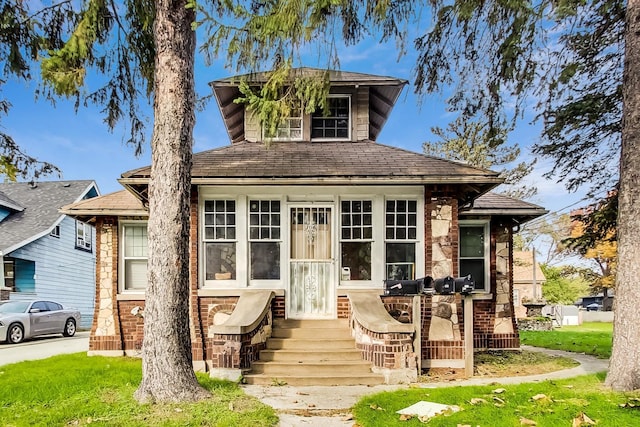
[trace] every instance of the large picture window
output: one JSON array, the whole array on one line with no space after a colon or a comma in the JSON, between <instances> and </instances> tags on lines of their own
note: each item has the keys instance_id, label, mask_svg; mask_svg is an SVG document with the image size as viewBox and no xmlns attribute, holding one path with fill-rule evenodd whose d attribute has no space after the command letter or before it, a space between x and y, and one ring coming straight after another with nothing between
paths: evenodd
<instances>
[{"instance_id":1,"label":"large picture window","mask_svg":"<svg viewBox=\"0 0 640 427\"><path fill-rule=\"evenodd\" d=\"M488 290L489 278L489 230L488 223L460 222L459 262L460 267L459 272L462 277L471 274L474 281L476 290Z\"/></svg>"},{"instance_id":2,"label":"large picture window","mask_svg":"<svg viewBox=\"0 0 640 427\"><path fill-rule=\"evenodd\" d=\"M122 227L122 248L124 269L123 273L123 285L125 291L145 290L147 283L148 239L147 234L147 223L139 223L129 224L125 223Z\"/></svg>"},{"instance_id":3,"label":"large picture window","mask_svg":"<svg viewBox=\"0 0 640 427\"><path fill-rule=\"evenodd\" d=\"M347 96L331 96L327 99L329 104L327 116L321 110L317 111L312 114L312 122L311 139L333 139L348 140L350 137L350 98Z\"/></svg>"},{"instance_id":4,"label":"large picture window","mask_svg":"<svg viewBox=\"0 0 640 427\"><path fill-rule=\"evenodd\" d=\"M279 200L250 200L249 205L249 229L250 251L250 276L252 280L280 280L280 274L281 222L281 204Z\"/></svg>"},{"instance_id":5,"label":"large picture window","mask_svg":"<svg viewBox=\"0 0 640 427\"><path fill-rule=\"evenodd\" d=\"M372 200L345 200L341 202L341 222L340 226L341 234L341 280L371 280L371 250L373 239L372 210Z\"/></svg>"},{"instance_id":6,"label":"large picture window","mask_svg":"<svg viewBox=\"0 0 640 427\"><path fill-rule=\"evenodd\" d=\"M417 238L417 200L387 200L385 211L385 245L386 279L407 280L415 279L416 248Z\"/></svg>"},{"instance_id":7,"label":"large picture window","mask_svg":"<svg viewBox=\"0 0 640 427\"><path fill-rule=\"evenodd\" d=\"M236 278L236 200L206 200L204 203L204 226L205 256L205 280L227 280Z\"/></svg>"}]
</instances>

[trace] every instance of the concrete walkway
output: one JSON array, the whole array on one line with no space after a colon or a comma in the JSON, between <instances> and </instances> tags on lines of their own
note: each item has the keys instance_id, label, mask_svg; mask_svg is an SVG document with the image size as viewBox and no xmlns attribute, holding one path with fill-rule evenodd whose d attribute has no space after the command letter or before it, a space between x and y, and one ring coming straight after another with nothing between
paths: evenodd
<instances>
[{"instance_id":1,"label":"concrete walkway","mask_svg":"<svg viewBox=\"0 0 640 427\"><path fill-rule=\"evenodd\" d=\"M246 393L257 398L266 404L274 408L279 415L281 427L313 426L330 427L351 427L354 423L351 418L350 410L363 396L386 391L392 391L409 387L405 385L355 386L308 386L304 387L243 385L242 387ZM514 384L567 378L604 371L608 369L609 360L604 360L582 354L526 346L522 346L523 350L543 352L550 355L568 357L577 361L581 364L574 368L538 375L499 378L491 377L482 377L438 383L422 383L418 387L429 388L496 384Z\"/></svg>"}]
</instances>

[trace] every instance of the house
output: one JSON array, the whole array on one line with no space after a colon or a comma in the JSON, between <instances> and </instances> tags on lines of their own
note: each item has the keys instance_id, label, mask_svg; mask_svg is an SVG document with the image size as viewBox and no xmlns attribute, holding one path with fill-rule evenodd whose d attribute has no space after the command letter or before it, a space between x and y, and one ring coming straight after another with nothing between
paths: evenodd
<instances>
[{"instance_id":1,"label":"house","mask_svg":"<svg viewBox=\"0 0 640 427\"><path fill-rule=\"evenodd\" d=\"M23 183L0 183L0 253L3 261L0 265L0 295L2 300L28 300L36 298L49 298L81 311L82 322L78 327L89 328L92 323L95 294L95 233L94 226L59 213L59 209L65 205L98 196L99 192L95 182L87 180Z\"/></svg>"},{"instance_id":2,"label":"house","mask_svg":"<svg viewBox=\"0 0 640 427\"><path fill-rule=\"evenodd\" d=\"M527 309L522 302L542 300L543 296L542 287L546 279L539 265L535 260L533 251L513 251L513 297L515 313L517 319L527 317Z\"/></svg>"},{"instance_id":3,"label":"house","mask_svg":"<svg viewBox=\"0 0 640 427\"><path fill-rule=\"evenodd\" d=\"M190 245L190 301L193 368L210 372L214 376L270 385L277 378L290 384L362 384L410 381L423 369L463 369L474 349L519 349L519 338L512 307L512 235L518 225L547 212L538 206L488 192L503 182L497 173L384 145L376 140L406 82L401 79L346 72L330 72L329 114L305 114L295 109L266 147L258 119L242 105L233 102L239 95L239 78L217 80L211 84L230 138L228 146L193 154ZM96 224L98 245L95 318L90 339L90 355L138 355L143 342L147 247L146 223L150 166L123 173L119 181L126 190L67 206L62 212ZM471 275L474 289L469 295L422 293L423 277L442 278ZM385 291L385 279L414 280L412 294ZM292 71L305 75L319 72L305 68ZM259 85L265 76L258 73L251 84Z\"/></svg>"}]
</instances>

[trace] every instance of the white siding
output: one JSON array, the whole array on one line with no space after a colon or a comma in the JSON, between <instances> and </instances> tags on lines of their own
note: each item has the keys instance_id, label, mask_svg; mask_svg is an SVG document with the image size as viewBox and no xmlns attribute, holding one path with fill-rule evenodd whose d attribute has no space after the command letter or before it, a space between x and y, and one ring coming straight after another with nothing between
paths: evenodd
<instances>
[{"instance_id":1,"label":"white siding","mask_svg":"<svg viewBox=\"0 0 640 427\"><path fill-rule=\"evenodd\" d=\"M95 298L95 228L92 226L92 252L75 249L76 237L75 220L65 217L60 224L60 237L45 236L13 252L9 256L35 262L35 293L11 293L11 300L26 300L36 298L49 298L67 306L79 309L82 315L81 328L91 328Z\"/></svg>"}]
</instances>

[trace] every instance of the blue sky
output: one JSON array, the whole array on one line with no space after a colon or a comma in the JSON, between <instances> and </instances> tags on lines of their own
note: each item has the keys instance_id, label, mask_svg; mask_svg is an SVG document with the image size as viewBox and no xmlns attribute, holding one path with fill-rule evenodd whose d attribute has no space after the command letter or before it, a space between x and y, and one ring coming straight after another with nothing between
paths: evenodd
<instances>
[{"instance_id":1,"label":"blue sky","mask_svg":"<svg viewBox=\"0 0 640 427\"><path fill-rule=\"evenodd\" d=\"M148 143L141 158L136 158L132 147L125 145L126 134L121 128L109 133L98 108L81 108L76 115L71 101L61 100L54 106L43 100L35 101L33 91L35 84L28 85L22 82L9 82L4 87L2 95L11 101L12 107L8 115L0 120L3 131L11 135L28 154L57 165L63 172L62 180L91 179L96 181L102 194L122 189L117 180L123 172L150 164L150 149ZM411 52L397 62L397 49L394 43L379 44L370 41L356 46L341 49L341 70L400 77L409 80L378 139L381 143L421 152L423 141L435 139L429 130L433 126L445 127L456 116L446 111L443 96L434 94L419 101L413 93L413 80L412 69L415 59ZM230 144L216 102L212 99L203 111L198 112L194 134L195 140L194 151L198 152ZM539 194L532 201L552 211L565 209L582 199L582 193L568 194L562 185L541 177L551 166L551 161L539 159L534 173L529 180L539 188ZM236 74L217 63L206 68L199 59L196 71L196 84L199 95L210 94L207 82ZM529 148L538 138L540 128L524 120L509 139L520 144L525 159L531 159ZM301 65L313 67L326 65L313 61Z\"/></svg>"}]
</instances>

